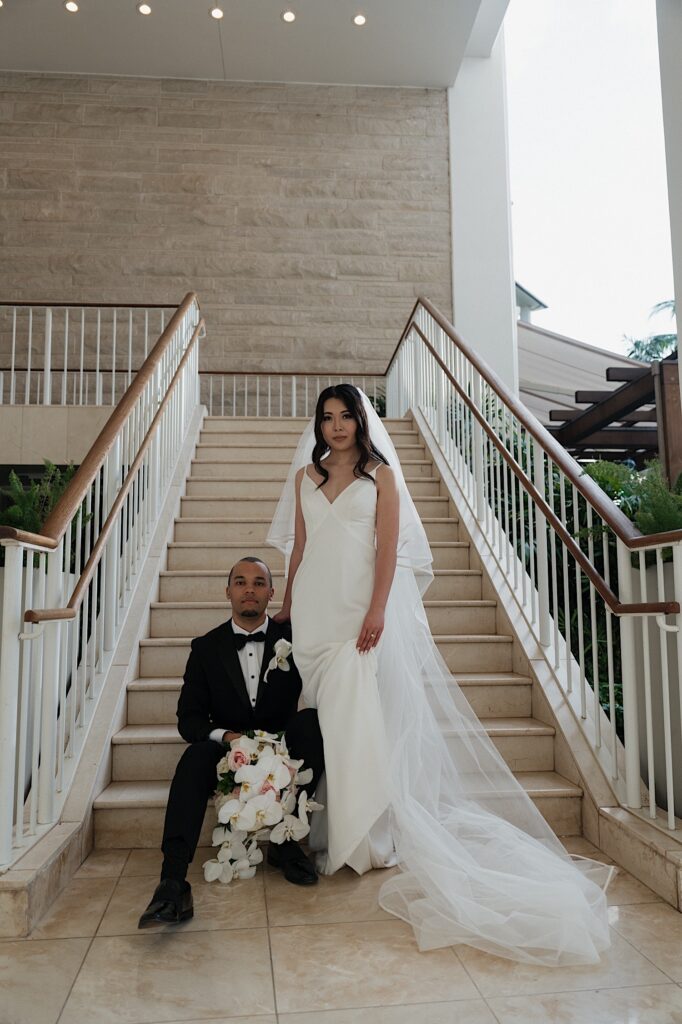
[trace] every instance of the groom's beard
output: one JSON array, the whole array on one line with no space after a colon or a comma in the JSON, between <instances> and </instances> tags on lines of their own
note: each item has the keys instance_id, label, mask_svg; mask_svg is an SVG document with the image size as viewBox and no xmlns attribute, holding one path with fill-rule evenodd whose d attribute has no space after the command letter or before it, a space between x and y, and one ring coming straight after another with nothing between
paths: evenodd
<instances>
[{"instance_id":1,"label":"groom's beard","mask_svg":"<svg viewBox=\"0 0 682 1024\"><path fill-rule=\"evenodd\" d=\"M240 612L241 618L257 618L261 616L262 612L255 608L245 608Z\"/></svg>"}]
</instances>

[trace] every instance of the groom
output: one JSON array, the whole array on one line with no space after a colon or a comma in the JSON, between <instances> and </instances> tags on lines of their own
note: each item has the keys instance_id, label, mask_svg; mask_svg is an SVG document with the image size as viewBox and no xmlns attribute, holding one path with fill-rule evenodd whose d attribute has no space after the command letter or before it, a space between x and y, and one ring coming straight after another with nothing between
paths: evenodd
<instances>
[{"instance_id":1,"label":"groom","mask_svg":"<svg viewBox=\"0 0 682 1024\"><path fill-rule=\"evenodd\" d=\"M314 772L308 791L312 795L324 769L323 744L315 709L296 710L302 681L291 656L288 671L273 667L264 681L277 639L290 639L290 626L274 622L265 612L274 592L269 567L258 559L248 556L236 563L230 571L226 593L232 605L232 619L192 642L177 709L178 731L189 744L177 765L169 795L162 842L163 860L160 882L139 922L140 929L154 923L176 923L193 917L193 900L186 874L197 847L207 803L217 784L216 765L225 753L225 745L245 731L259 729L271 732L285 731L289 753ZM269 846L268 863L281 869L286 879L296 885L316 884L317 872L296 841L290 840L278 846Z\"/></svg>"}]
</instances>

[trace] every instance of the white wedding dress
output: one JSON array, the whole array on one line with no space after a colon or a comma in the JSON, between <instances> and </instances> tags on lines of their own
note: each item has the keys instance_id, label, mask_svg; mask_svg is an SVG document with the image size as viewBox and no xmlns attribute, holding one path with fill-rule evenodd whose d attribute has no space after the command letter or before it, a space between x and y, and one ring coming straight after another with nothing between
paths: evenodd
<instances>
[{"instance_id":1,"label":"white wedding dress","mask_svg":"<svg viewBox=\"0 0 682 1024\"><path fill-rule=\"evenodd\" d=\"M378 689L376 652L360 654L355 646L372 596L375 560L376 489L373 480L356 479L331 502L305 471L301 484L301 503L306 525L306 547L293 584L291 618L295 660L303 681L304 705L317 709L324 742L326 792L322 798L326 810L314 820L311 845L325 847L317 865L324 874L331 874L347 863L359 873L396 863L387 815L391 797L388 777L389 756Z\"/></svg>"},{"instance_id":2,"label":"white wedding dress","mask_svg":"<svg viewBox=\"0 0 682 1024\"><path fill-rule=\"evenodd\" d=\"M569 856L497 751L448 670L430 634L418 581L428 581L428 543L407 491L395 450L379 419L368 409L372 440L386 456L397 478L401 500L401 525L396 573L386 608L384 633L375 652L360 656L355 646L372 595L375 567L376 486L373 480L357 478L331 502L305 471L299 494L306 527L306 547L293 584L291 613L293 654L302 678L304 703L318 710L325 751L326 794L320 797L326 811L314 816L310 844L322 849L320 869L331 874L346 863L359 872L396 863L402 868L383 883L378 900L383 908L411 924L420 950L462 943L518 961L551 966L594 963L610 942L604 891L614 869L597 862ZM293 543L296 469L310 462L313 427L309 427L301 440L267 540L288 554Z\"/></svg>"}]
</instances>

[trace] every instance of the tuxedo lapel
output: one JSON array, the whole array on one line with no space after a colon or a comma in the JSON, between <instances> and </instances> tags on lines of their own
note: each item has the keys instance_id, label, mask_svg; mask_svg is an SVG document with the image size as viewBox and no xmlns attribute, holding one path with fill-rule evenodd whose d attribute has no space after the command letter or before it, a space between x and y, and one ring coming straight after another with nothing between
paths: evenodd
<instances>
[{"instance_id":1,"label":"tuxedo lapel","mask_svg":"<svg viewBox=\"0 0 682 1024\"><path fill-rule=\"evenodd\" d=\"M257 704L262 696L266 685L268 684L264 682L264 677L267 671L268 666L274 654L275 641L280 637L276 630L276 625L268 616L268 629L267 629L257 693Z\"/></svg>"},{"instance_id":2,"label":"tuxedo lapel","mask_svg":"<svg viewBox=\"0 0 682 1024\"><path fill-rule=\"evenodd\" d=\"M253 711L235 644L231 618L225 625L221 632L218 647L218 653L226 673L228 680L233 687L237 695L249 712Z\"/></svg>"}]
</instances>

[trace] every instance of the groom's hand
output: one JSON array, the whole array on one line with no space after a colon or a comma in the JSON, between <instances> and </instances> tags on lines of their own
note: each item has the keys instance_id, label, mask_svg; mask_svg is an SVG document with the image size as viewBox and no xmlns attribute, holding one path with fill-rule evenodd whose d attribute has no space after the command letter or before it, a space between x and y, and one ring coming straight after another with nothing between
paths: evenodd
<instances>
[{"instance_id":1,"label":"groom's hand","mask_svg":"<svg viewBox=\"0 0 682 1024\"><path fill-rule=\"evenodd\" d=\"M242 733L230 731L225 731L223 734L222 742L226 744L231 742L241 737Z\"/></svg>"}]
</instances>

